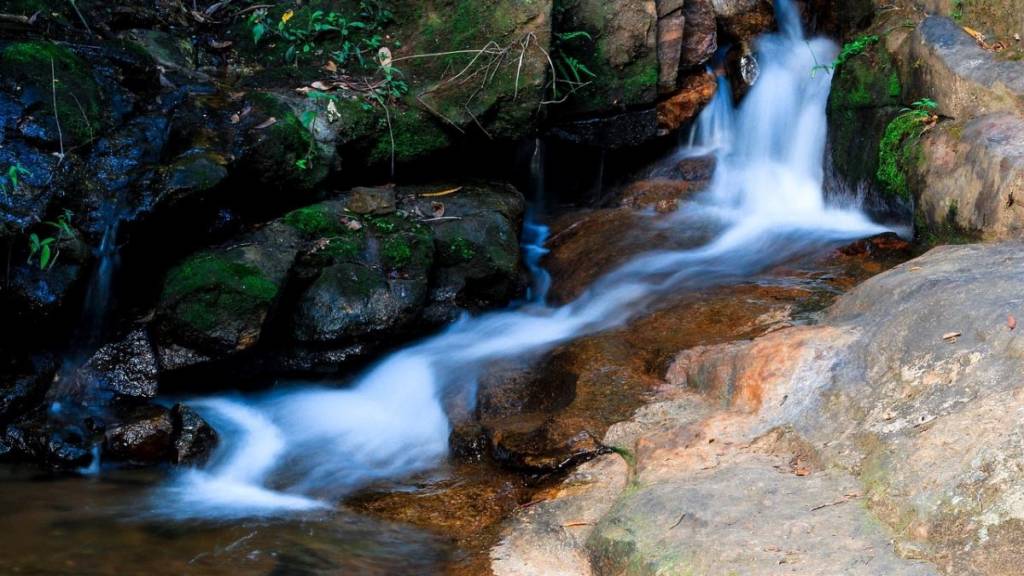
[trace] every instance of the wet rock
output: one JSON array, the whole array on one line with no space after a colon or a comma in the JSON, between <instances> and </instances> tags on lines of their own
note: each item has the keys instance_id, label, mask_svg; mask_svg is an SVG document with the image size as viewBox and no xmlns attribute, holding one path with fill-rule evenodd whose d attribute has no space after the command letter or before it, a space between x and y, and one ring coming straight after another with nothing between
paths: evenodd
<instances>
[{"instance_id":1,"label":"wet rock","mask_svg":"<svg viewBox=\"0 0 1024 576\"><path fill-rule=\"evenodd\" d=\"M675 167L676 171L674 176L682 180L690 182L710 182L713 175L718 160L713 156L704 156L702 157L686 158L679 161Z\"/></svg>"},{"instance_id":2,"label":"wet rock","mask_svg":"<svg viewBox=\"0 0 1024 576\"><path fill-rule=\"evenodd\" d=\"M429 275L434 256L434 242L427 227L402 217L386 217L369 221L361 230L348 232L351 254L342 254L343 248L327 245L326 250L339 252L333 255L335 262L323 268L311 285L299 299L295 315L295 337L299 342L323 344L348 340L358 336L396 331L409 323L418 316L427 298ZM337 210L335 218L342 218L342 210ZM353 198L349 197L348 206L352 205Z\"/></svg>"},{"instance_id":3,"label":"wet rock","mask_svg":"<svg viewBox=\"0 0 1024 576\"><path fill-rule=\"evenodd\" d=\"M695 119L702 109L712 100L717 89L717 81L713 74L704 73L688 76L683 80L681 88L668 98L658 103L657 108L657 121L659 131L666 134L675 131Z\"/></svg>"},{"instance_id":4,"label":"wet rock","mask_svg":"<svg viewBox=\"0 0 1024 576\"><path fill-rule=\"evenodd\" d=\"M0 378L0 423L5 423L24 413L42 399L53 378L57 371L58 365L56 358L51 355L46 354L35 356L28 360L11 358L5 361Z\"/></svg>"},{"instance_id":5,"label":"wet rock","mask_svg":"<svg viewBox=\"0 0 1024 576\"><path fill-rule=\"evenodd\" d=\"M200 354L221 357L251 348L258 342L264 322L278 294L282 288L299 249L300 237L294 229L283 223L273 223L224 246L199 253L187 258L167 274L157 313L157 345L163 357L165 348L176 345L195 350Z\"/></svg>"},{"instance_id":6,"label":"wet rock","mask_svg":"<svg viewBox=\"0 0 1024 576\"><path fill-rule=\"evenodd\" d=\"M604 118L594 118L563 123L556 126L551 130L551 135L566 142L612 149L637 146L651 140L658 135L656 110L650 109L627 112Z\"/></svg>"},{"instance_id":7,"label":"wet rock","mask_svg":"<svg viewBox=\"0 0 1024 576\"><path fill-rule=\"evenodd\" d=\"M724 36L734 41L750 41L760 34L771 29L774 24L774 9L772 3L767 0L712 0L719 27Z\"/></svg>"},{"instance_id":8,"label":"wet rock","mask_svg":"<svg viewBox=\"0 0 1024 576\"><path fill-rule=\"evenodd\" d=\"M714 5L711 0L686 0L684 7L684 17L685 21L682 52L679 64L684 68L690 68L702 65L709 61L716 51L718 46L717 37L717 25Z\"/></svg>"},{"instance_id":9,"label":"wet rock","mask_svg":"<svg viewBox=\"0 0 1024 576\"><path fill-rule=\"evenodd\" d=\"M174 428L173 459L174 464L198 464L205 460L217 444L218 438L214 430L201 416L188 406L180 403L174 406L170 413Z\"/></svg>"},{"instance_id":10,"label":"wet rock","mask_svg":"<svg viewBox=\"0 0 1024 576\"><path fill-rule=\"evenodd\" d=\"M40 407L24 414L5 427L0 442L7 449L0 456L6 459L18 461L32 461L44 467L57 470L76 470L89 465L92 460L92 440L95 430L90 428L88 422L84 427L79 424L66 422L55 415L52 417L47 409Z\"/></svg>"},{"instance_id":11,"label":"wet rock","mask_svg":"<svg viewBox=\"0 0 1024 576\"><path fill-rule=\"evenodd\" d=\"M122 398L149 399L156 397L158 389L158 380L159 371L156 356L146 330L139 329L130 333L122 340L104 346L97 351L73 377L81 394L94 394L97 390Z\"/></svg>"},{"instance_id":12,"label":"wet rock","mask_svg":"<svg viewBox=\"0 0 1024 576\"><path fill-rule=\"evenodd\" d=\"M332 200L298 209L254 231L190 257L168 273L156 317L156 339L162 371L171 371L235 358L263 342L267 344L263 359L284 370L333 363L366 352L368 345L453 320L464 310L477 311L505 303L517 294L522 286L517 233L524 208L522 196L509 186L471 185L447 188L421 187L401 187L394 189L357 189Z\"/></svg>"},{"instance_id":13,"label":"wet rock","mask_svg":"<svg viewBox=\"0 0 1024 576\"><path fill-rule=\"evenodd\" d=\"M637 209L653 208L658 213L669 213L677 210L681 201L685 201L688 197L704 188L705 182L694 182L682 180L662 179L652 179L639 181L629 185L619 194L620 203L623 207Z\"/></svg>"},{"instance_id":14,"label":"wet rock","mask_svg":"<svg viewBox=\"0 0 1024 576\"><path fill-rule=\"evenodd\" d=\"M174 423L171 412L165 408L152 405L122 410L119 423L106 429L104 435L103 454L113 460L139 465L152 464L167 461L175 454Z\"/></svg>"}]
</instances>

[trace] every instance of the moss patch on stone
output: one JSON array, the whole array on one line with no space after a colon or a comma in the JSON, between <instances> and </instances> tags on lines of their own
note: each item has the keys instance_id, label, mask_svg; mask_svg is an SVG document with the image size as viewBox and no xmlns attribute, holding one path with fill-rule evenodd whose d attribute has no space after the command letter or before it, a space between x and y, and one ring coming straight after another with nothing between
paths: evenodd
<instances>
[{"instance_id":1,"label":"moss patch on stone","mask_svg":"<svg viewBox=\"0 0 1024 576\"><path fill-rule=\"evenodd\" d=\"M48 41L29 41L10 44L0 54L0 75L14 79L36 93L42 108L41 114L53 116L55 111L51 94L55 87L56 95L56 111L65 139L65 145L85 143L95 137L102 129L106 123L107 114L104 107L104 95L92 72L90 65L68 48Z\"/></svg>"},{"instance_id":2,"label":"moss patch on stone","mask_svg":"<svg viewBox=\"0 0 1024 576\"><path fill-rule=\"evenodd\" d=\"M391 122L391 131L394 137L394 157L396 162L405 162L418 159L449 146L451 140L435 119L419 109L409 107L393 111ZM391 136L385 127L370 155L371 162L378 163L389 162L392 156L392 147Z\"/></svg>"},{"instance_id":3,"label":"moss patch on stone","mask_svg":"<svg viewBox=\"0 0 1024 576\"><path fill-rule=\"evenodd\" d=\"M190 258L169 272L164 288L163 301L175 303L175 318L194 329L205 332L216 328L227 320L242 318L264 313L278 293L279 287L269 279L255 266L217 254L203 253Z\"/></svg>"},{"instance_id":4,"label":"moss patch on stone","mask_svg":"<svg viewBox=\"0 0 1024 576\"><path fill-rule=\"evenodd\" d=\"M910 198L910 193L907 177L907 169L919 152L917 144L920 133L923 126L921 117L910 111L899 115L888 124L879 146L878 168L876 174L877 179L887 193L906 200Z\"/></svg>"}]
</instances>

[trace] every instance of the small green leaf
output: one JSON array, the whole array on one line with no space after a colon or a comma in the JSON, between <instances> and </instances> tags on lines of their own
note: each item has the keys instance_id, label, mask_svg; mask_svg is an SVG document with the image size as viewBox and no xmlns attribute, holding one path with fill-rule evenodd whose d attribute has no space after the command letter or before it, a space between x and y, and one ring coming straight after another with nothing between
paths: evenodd
<instances>
[{"instance_id":1,"label":"small green leaf","mask_svg":"<svg viewBox=\"0 0 1024 576\"><path fill-rule=\"evenodd\" d=\"M40 256L40 269L45 269L50 260L51 252L50 248L48 243L42 246Z\"/></svg>"},{"instance_id":2,"label":"small green leaf","mask_svg":"<svg viewBox=\"0 0 1024 576\"><path fill-rule=\"evenodd\" d=\"M252 31L254 44L258 46L261 39L264 35L266 31L266 26L262 23L257 23L252 27Z\"/></svg>"},{"instance_id":3,"label":"small green leaf","mask_svg":"<svg viewBox=\"0 0 1024 576\"><path fill-rule=\"evenodd\" d=\"M316 110L306 110L300 117L300 121L303 127L310 129L317 116Z\"/></svg>"}]
</instances>

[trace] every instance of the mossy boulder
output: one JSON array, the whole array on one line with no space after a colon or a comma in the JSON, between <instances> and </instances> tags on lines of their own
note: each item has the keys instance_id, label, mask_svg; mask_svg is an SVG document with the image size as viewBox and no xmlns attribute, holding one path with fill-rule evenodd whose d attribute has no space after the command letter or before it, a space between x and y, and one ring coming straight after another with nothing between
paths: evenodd
<instances>
[{"instance_id":1,"label":"mossy boulder","mask_svg":"<svg viewBox=\"0 0 1024 576\"><path fill-rule=\"evenodd\" d=\"M581 72L587 85L579 89L561 109L562 113L574 115L620 111L639 106L652 105L656 99L659 76L659 66L657 48L657 10L654 1L621 0L610 2L595 0L558 0L555 5L556 30L562 35L555 56L561 59L562 74L576 75L565 69L569 58L579 61L591 74ZM591 40L567 40L573 33L585 32Z\"/></svg>"},{"instance_id":2,"label":"mossy boulder","mask_svg":"<svg viewBox=\"0 0 1024 576\"><path fill-rule=\"evenodd\" d=\"M65 148L90 142L109 124L109 103L91 65L68 47L49 41L27 41L8 44L0 52L0 77L8 90L16 91L33 120L22 124L21 129L26 136L42 140L52 145L59 145L61 139Z\"/></svg>"},{"instance_id":3,"label":"mossy boulder","mask_svg":"<svg viewBox=\"0 0 1024 576\"><path fill-rule=\"evenodd\" d=\"M264 323L277 300L299 248L299 234L285 224L274 223L218 248L206 250L189 257L168 272L158 306L157 322L162 347L176 345L210 356L224 356L251 348L259 341Z\"/></svg>"},{"instance_id":4,"label":"mossy boulder","mask_svg":"<svg viewBox=\"0 0 1024 576\"><path fill-rule=\"evenodd\" d=\"M295 272L303 285L292 315L293 337L300 345L318 347L349 344L359 337L397 333L418 317L428 294L429 273L434 257L434 245L429 228L405 213L379 216L349 212L346 208L355 192L349 192L343 200L325 202L290 212L282 221L301 232L310 242Z\"/></svg>"},{"instance_id":5,"label":"mossy boulder","mask_svg":"<svg viewBox=\"0 0 1024 576\"><path fill-rule=\"evenodd\" d=\"M264 186L267 193L309 193L324 180L335 164L336 154L333 134L323 128L320 116L311 116L311 122L305 124L301 118L312 106L303 100L272 92L253 92L246 97L254 110L240 130L241 138L235 168L243 177L247 174Z\"/></svg>"}]
</instances>

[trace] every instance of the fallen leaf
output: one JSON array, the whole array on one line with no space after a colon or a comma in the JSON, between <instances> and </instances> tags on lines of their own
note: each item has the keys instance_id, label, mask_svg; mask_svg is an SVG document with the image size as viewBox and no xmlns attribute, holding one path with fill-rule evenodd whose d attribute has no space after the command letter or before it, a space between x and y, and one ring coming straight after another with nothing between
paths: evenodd
<instances>
[{"instance_id":1,"label":"fallen leaf","mask_svg":"<svg viewBox=\"0 0 1024 576\"><path fill-rule=\"evenodd\" d=\"M318 80L311 83L310 86L315 89L321 91L327 91L332 90L330 86L323 82Z\"/></svg>"},{"instance_id":2,"label":"fallen leaf","mask_svg":"<svg viewBox=\"0 0 1024 576\"><path fill-rule=\"evenodd\" d=\"M353 218L343 217L342 216L341 221L346 228L351 231L357 231L363 228L363 224L358 220Z\"/></svg>"},{"instance_id":3,"label":"fallen leaf","mask_svg":"<svg viewBox=\"0 0 1024 576\"><path fill-rule=\"evenodd\" d=\"M390 69L393 61L391 50L386 47L381 47L378 51L378 60L382 68L386 70Z\"/></svg>"},{"instance_id":4,"label":"fallen leaf","mask_svg":"<svg viewBox=\"0 0 1024 576\"><path fill-rule=\"evenodd\" d=\"M337 108L335 100L329 100L327 106L327 119L329 123L333 123L342 117Z\"/></svg>"},{"instance_id":5,"label":"fallen leaf","mask_svg":"<svg viewBox=\"0 0 1024 576\"><path fill-rule=\"evenodd\" d=\"M230 118L230 120L231 124L235 124L239 123L241 119L239 114L235 112Z\"/></svg>"},{"instance_id":6,"label":"fallen leaf","mask_svg":"<svg viewBox=\"0 0 1024 576\"><path fill-rule=\"evenodd\" d=\"M922 267L918 266L911 266L909 270L913 272L916 271L918 271L922 269Z\"/></svg>"},{"instance_id":7,"label":"fallen leaf","mask_svg":"<svg viewBox=\"0 0 1024 576\"><path fill-rule=\"evenodd\" d=\"M209 42L210 47L216 50L222 50L227 48L233 45L233 41L215 41L211 39Z\"/></svg>"},{"instance_id":8,"label":"fallen leaf","mask_svg":"<svg viewBox=\"0 0 1024 576\"><path fill-rule=\"evenodd\" d=\"M422 194L421 197L438 197L445 196L456 193L462 189L461 185L460 187L444 190L439 192Z\"/></svg>"},{"instance_id":9,"label":"fallen leaf","mask_svg":"<svg viewBox=\"0 0 1024 576\"><path fill-rule=\"evenodd\" d=\"M441 202L432 202L431 206L432 210L432 213L435 218L440 218L444 216L445 212L445 205Z\"/></svg>"},{"instance_id":10,"label":"fallen leaf","mask_svg":"<svg viewBox=\"0 0 1024 576\"><path fill-rule=\"evenodd\" d=\"M328 60L323 67L326 71L333 73L337 73L337 64L332 60Z\"/></svg>"},{"instance_id":11,"label":"fallen leaf","mask_svg":"<svg viewBox=\"0 0 1024 576\"><path fill-rule=\"evenodd\" d=\"M1017 325L1017 321L1014 315L1010 314L1007 319L1007 325L1009 329L1009 330L1014 331Z\"/></svg>"},{"instance_id":12,"label":"fallen leaf","mask_svg":"<svg viewBox=\"0 0 1024 576\"><path fill-rule=\"evenodd\" d=\"M962 336L962 332L952 331L954 332L949 332L943 335L942 338L944 340L951 343L956 342L959 337Z\"/></svg>"}]
</instances>

